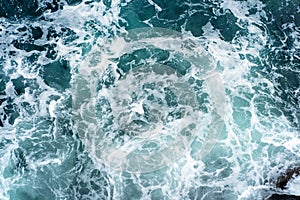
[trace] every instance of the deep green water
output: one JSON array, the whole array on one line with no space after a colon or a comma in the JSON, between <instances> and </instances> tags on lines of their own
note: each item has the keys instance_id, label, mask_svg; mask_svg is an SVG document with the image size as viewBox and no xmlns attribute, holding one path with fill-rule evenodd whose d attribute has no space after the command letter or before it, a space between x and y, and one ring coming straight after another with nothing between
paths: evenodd
<instances>
[{"instance_id":1,"label":"deep green water","mask_svg":"<svg viewBox=\"0 0 300 200\"><path fill-rule=\"evenodd\" d=\"M276 178L288 168L299 166L300 143L300 4L298 0L270 1L251 0L247 1L200 1L196 0L178 1L146 0L118 1L78 1L74 0L34 1L0 0L0 199L24 200L55 199L226 199L263 199L275 192L300 195L300 180L295 179L284 191L276 187ZM179 48L173 50L178 53L173 57L169 49L175 47L157 39L162 48L145 48L132 52L126 52L120 57L110 61L116 65L107 65L103 61L113 38L130 30L145 27L158 27L175 31L207 51L216 66L216 71L223 85L224 98L222 104L225 111L223 128L219 131L215 146L206 156L197 157L195 153L205 146L205 142L212 137L212 133L203 127L207 126L205 117L214 112L211 108L212 96L207 89L203 77L196 80L193 71L197 69L186 57L186 53ZM117 146L140 139L139 133L152 128L164 115L171 117L171 121L162 120L164 125L172 125L172 121L182 120L187 116L178 108L186 106L195 107L201 118L187 121L192 124L184 130L196 136L192 144L171 163L154 171L139 173L130 170L118 169L99 155L103 155L105 148L99 144L94 152L88 142L94 137L101 142L111 142ZM114 106L108 99L127 98L127 93L133 102L147 97L148 103L143 104L142 111L135 112L136 119L131 123L126 121L129 115L118 115L124 108L122 104ZM84 119L89 113L81 113L74 101L74 96L85 102L91 89L96 90L99 94L93 120ZM84 88L79 94L76 86L81 83L86 85L95 78L80 82L81 69L91 57L91 65L100 69L100 74L94 76L98 80L96 88ZM147 70L138 71L139 67L152 62L170 67L170 76L151 80L152 74L148 75L151 84L146 84ZM195 96L182 104L175 90L170 89L163 80L176 81L185 81L179 89ZM102 136L98 138L91 127L101 127ZM168 145L169 137L161 137L161 145ZM137 73L132 79L130 72L136 69ZM134 88L142 84L142 92ZM149 142L151 148L160 148ZM193 128L199 121L200 128ZM86 124L78 127L81 122ZM191 86L188 90L185 84Z\"/></svg>"}]
</instances>

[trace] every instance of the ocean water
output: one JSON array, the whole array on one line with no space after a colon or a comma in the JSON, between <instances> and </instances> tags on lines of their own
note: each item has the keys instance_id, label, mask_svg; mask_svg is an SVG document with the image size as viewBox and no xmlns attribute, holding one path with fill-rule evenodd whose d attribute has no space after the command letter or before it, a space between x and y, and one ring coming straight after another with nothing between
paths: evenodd
<instances>
[{"instance_id":1,"label":"ocean water","mask_svg":"<svg viewBox=\"0 0 300 200\"><path fill-rule=\"evenodd\" d=\"M166 0L55 0L36 1L0 0L0 199L23 200L82 199L160 199L173 200L178 199L233 200L264 199L273 194L300 195L299 177L294 177L283 190L276 187L277 179L289 169L300 166L300 5L298 0L269 1L263 0L234 1Z\"/></svg>"}]
</instances>

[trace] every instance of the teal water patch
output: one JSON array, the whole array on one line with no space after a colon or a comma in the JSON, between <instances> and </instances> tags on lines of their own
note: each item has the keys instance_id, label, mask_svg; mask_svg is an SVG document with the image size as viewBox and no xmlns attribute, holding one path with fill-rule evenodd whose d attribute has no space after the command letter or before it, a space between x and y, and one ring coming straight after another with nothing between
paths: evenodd
<instances>
[{"instance_id":1,"label":"teal water patch","mask_svg":"<svg viewBox=\"0 0 300 200\"><path fill-rule=\"evenodd\" d=\"M70 81L71 77L69 63L65 60L59 60L52 63L46 65L41 68L40 75L47 85L54 88L59 91L63 91L68 88L70 87Z\"/></svg>"}]
</instances>

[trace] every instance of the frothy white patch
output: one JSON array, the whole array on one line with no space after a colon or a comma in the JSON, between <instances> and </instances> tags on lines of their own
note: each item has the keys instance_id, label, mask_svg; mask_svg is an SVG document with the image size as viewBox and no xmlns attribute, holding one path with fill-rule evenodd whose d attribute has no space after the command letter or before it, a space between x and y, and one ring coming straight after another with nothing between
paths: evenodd
<instances>
[{"instance_id":1,"label":"frothy white patch","mask_svg":"<svg viewBox=\"0 0 300 200\"><path fill-rule=\"evenodd\" d=\"M298 176L294 178L289 181L286 187L287 187L288 193L292 195L300 195L300 176Z\"/></svg>"}]
</instances>

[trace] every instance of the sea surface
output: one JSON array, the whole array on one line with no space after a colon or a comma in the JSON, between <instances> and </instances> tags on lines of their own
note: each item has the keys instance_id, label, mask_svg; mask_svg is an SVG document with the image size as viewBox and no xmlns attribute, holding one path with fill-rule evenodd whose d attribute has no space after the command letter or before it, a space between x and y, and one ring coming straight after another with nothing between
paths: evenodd
<instances>
[{"instance_id":1,"label":"sea surface","mask_svg":"<svg viewBox=\"0 0 300 200\"><path fill-rule=\"evenodd\" d=\"M0 200L84 200L88 199L155 200L218 200L243 200L264 199L273 194L300 195L300 177L294 177L283 190L275 186L278 178L288 170L299 167L300 161L300 0L210 0L17 0L0 0Z\"/></svg>"}]
</instances>

